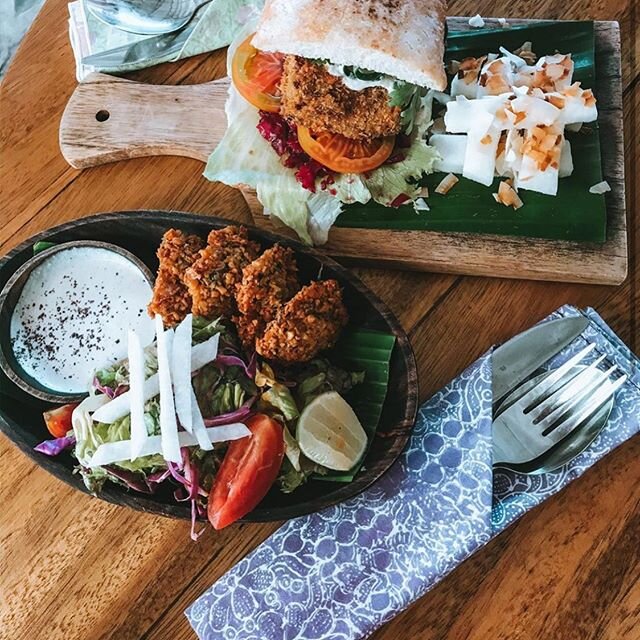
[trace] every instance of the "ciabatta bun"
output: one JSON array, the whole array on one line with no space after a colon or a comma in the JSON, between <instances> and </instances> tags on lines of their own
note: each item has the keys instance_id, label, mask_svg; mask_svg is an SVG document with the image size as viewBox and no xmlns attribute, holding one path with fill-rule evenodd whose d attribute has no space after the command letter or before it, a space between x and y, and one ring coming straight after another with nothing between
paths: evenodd
<instances>
[{"instance_id":1,"label":"ciabatta bun","mask_svg":"<svg viewBox=\"0 0 640 640\"><path fill-rule=\"evenodd\" d=\"M446 89L447 81L443 63L446 7L446 0L267 0L252 43L257 49L298 55L306 58L327 59L336 64L351 65L378 72L418 85L439 90Z\"/></svg>"}]
</instances>

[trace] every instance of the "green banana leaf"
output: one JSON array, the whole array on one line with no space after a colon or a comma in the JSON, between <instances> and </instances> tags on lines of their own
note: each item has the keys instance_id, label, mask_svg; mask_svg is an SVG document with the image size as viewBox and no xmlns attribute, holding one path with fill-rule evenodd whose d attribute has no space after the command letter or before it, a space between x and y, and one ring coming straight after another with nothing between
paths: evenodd
<instances>
[{"instance_id":1,"label":"green banana leaf","mask_svg":"<svg viewBox=\"0 0 640 640\"><path fill-rule=\"evenodd\" d=\"M390 360L396 339L394 335L368 330L360 329L346 333L335 348L336 363L350 371L365 371L365 378L363 383L356 385L346 397L359 419L371 443L377 429L388 389ZM346 473L332 472L326 475L314 475L314 479L343 482L350 482L362 465L358 464L355 468Z\"/></svg>"},{"instance_id":2,"label":"green banana leaf","mask_svg":"<svg viewBox=\"0 0 640 640\"><path fill-rule=\"evenodd\" d=\"M597 123L592 123L577 133L566 132L571 145L575 169L572 177L560 179L558 195L554 197L526 191L520 193L525 205L516 211L495 202L492 193L497 191L498 180L489 188L463 178L445 197L433 192L444 175L440 173L427 176L423 184L429 188L428 204L432 210L417 212L410 205L393 209L374 203L349 205L335 223L340 227L400 230L422 230L482 233L536 237L563 240L601 242L606 241L606 208L604 195L589 194L589 188L602 180L600 141ZM595 88L594 22L551 22L536 25L448 33L446 60L480 56L490 52L497 52L501 45L512 51L531 40L535 54L571 53L575 64L574 78L586 88Z\"/></svg>"}]
</instances>

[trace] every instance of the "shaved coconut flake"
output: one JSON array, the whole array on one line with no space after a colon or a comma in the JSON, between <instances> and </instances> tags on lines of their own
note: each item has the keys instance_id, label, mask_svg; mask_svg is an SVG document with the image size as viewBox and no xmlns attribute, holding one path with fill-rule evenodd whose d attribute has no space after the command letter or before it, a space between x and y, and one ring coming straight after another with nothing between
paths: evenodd
<instances>
[{"instance_id":1,"label":"shaved coconut flake","mask_svg":"<svg viewBox=\"0 0 640 640\"><path fill-rule=\"evenodd\" d=\"M485 22L483 18L482 18L480 14L476 14L476 15L469 19L468 24L473 28L482 28L485 26Z\"/></svg>"},{"instance_id":2,"label":"shaved coconut flake","mask_svg":"<svg viewBox=\"0 0 640 640\"><path fill-rule=\"evenodd\" d=\"M510 206L517 210L523 206L523 202L516 191L511 184L510 180L505 180L500 183L498 193L493 194L494 198L497 202L506 206Z\"/></svg>"},{"instance_id":3,"label":"shaved coconut flake","mask_svg":"<svg viewBox=\"0 0 640 640\"><path fill-rule=\"evenodd\" d=\"M171 374L174 392L175 407L177 415L181 425L187 432L192 433L192 429L191 376L191 352L192 330L192 314L188 314L184 319L175 329L171 357Z\"/></svg>"},{"instance_id":4,"label":"shaved coconut flake","mask_svg":"<svg viewBox=\"0 0 640 640\"><path fill-rule=\"evenodd\" d=\"M451 96L454 97L461 95L472 100L477 97L479 76L483 65L487 59L487 56L477 58L471 57L465 58L462 62L458 63L458 70L452 80L451 89Z\"/></svg>"},{"instance_id":5,"label":"shaved coconut flake","mask_svg":"<svg viewBox=\"0 0 640 640\"><path fill-rule=\"evenodd\" d=\"M478 126L468 134L462 175L466 178L473 180L489 187L494 179L497 149L501 134L500 128L493 125L495 118L486 113L478 121Z\"/></svg>"},{"instance_id":6,"label":"shaved coconut flake","mask_svg":"<svg viewBox=\"0 0 640 640\"><path fill-rule=\"evenodd\" d=\"M517 97L511 101L510 108L516 116L515 127L529 130L538 125L550 126L559 121L561 114L560 110L548 102L528 95Z\"/></svg>"},{"instance_id":7,"label":"shaved coconut flake","mask_svg":"<svg viewBox=\"0 0 640 640\"><path fill-rule=\"evenodd\" d=\"M460 68L460 61L451 59L446 65L446 70L449 75L455 75L459 72Z\"/></svg>"},{"instance_id":8,"label":"shaved coconut flake","mask_svg":"<svg viewBox=\"0 0 640 640\"><path fill-rule=\"evenodd\" d=\"M127 460L131 445L130 439L115 442L105 443L99 446L88 463L89 467L103 466ZM252 435L250 431L243 423L234 423L228 425L206 428L206 433L209 443L224 442L236 440ZM149 436L141 452L141 457L157 454L163 450L162 436ZM196 446L197 442L195 436L186 432L180 432L176 440L178 447Z\"/></svg>"},{"instance_id":9,"label":"shaved coconut flake","mask_svg":"<svg viewBox=\"0 0 640 640\"><path fill-rule=\"evenodd\" d=\"M486 114L495 117L499 110L504 109L508 105L509 101L506 96L488 96L481 99L470 100L462 96L457 96L456 100L447 104L447 110L445 114L445 123L448 133L467 133L476 128L480 122L484 127L481 137L486 133L493 122L486 119Z\"/></svg>"},{"instance_id":10,"label":"shaved coconut flake","mask_svg":"<svg viewBox=\"0 0 640 640\"><path fill-rule=\"evenodd\" d=\"M170 366L170 356L173 339L173 331L164 331L162 316L155 315L159 386L160 410L160 424L162 451L162 455L165 460L178 463L182 462L175 409Z\"/></svg>"},{"instance_id":11,"label":"shaved coconut flake","mask_svg":"<svg viewBox=\"0 0 640 640\"><path fill-rule=\"evenodd\" d=\"M571 176L573 172L574 168L570 142L566 138L563 142L560 159L559 178L563 178Z\"/></svg>"},{"instance_id":12,"label":"shaved coconut flake","mask_svg":"<svg viewBox=\"0 0 640 640\"><path fill-rule=\"evenodd\" d=\"M517 175L516 187L549 195L557 195L560 158L564 137L561 128L553 127L537 126L527 133L523 147L523 158L521 168Z\"/></svg>"},{"instance_id":13,"label":"shaved coconut flake","mask_svg":"<svg viewBox=\"0 0 640 640\"><path fill-rule=\"evenodd\" d=\"M511 63L508 59L502 58L493 61L487 62L483 68L480 75L477 95L479 98L489 95L494 96L498 96L502 94L511 93L514 81Z\"/></svg>"},{"instance_id":14,"label":"shaved coconut flake","mask_svg":"<svg viewBox=\"0 0 640 640\"><path fill-rule=\"evenodd\" d=\"M454 175L450 173L445 176L435 189L436 193L443 195L446 195L460 180Z\"/></svg>"},{"instance_id":15,"label":"shaved coconut flake","mask_svg":"<svg viewBox=\"0 0 640 640\"><path fill-rule=\"evenodd\" d=\"M429 140L429 144L436 149L440 157L434 164L434 170L446 173L462 173L464 165L464 161L467 143L467 135L451 135L433 134Z\"/></svg>"},{"instance_id":16,"label":"shaved coconut flake","mask_svg":"<svg viewBox=\"0 0 640 640\"><path fill-rule=\"evenodd\" d=\"M560 123L567 125L578 123L587 123L597 120L598 114L595 98L591 90L581 90L579 83L575 83L571 88L561 92L549 93L546 98L550 102L555 101L557 104L560 100L563 104L560 115Z\"/></svg>"},{"instance_id":17,"label":"shaved coconut flake","mask_svg":"<svg viewBox=\"0 0 640 640\"><path fill-rule=\"evenodd\" d=\"M506 160L508 132L505 131L501 133L496 152L496 158L495 169L496 175L513 177L513 171L510 165Z\"/></svg>"},{"instance_id":18,"label":"shaved coconut flake","mask_svg":"<svg viewBox=\"0 0 640 640\"><path fill-rule=\"evenodd\" d=\"M611 187L607 181L603 181L598 183L589 188L589 193L594 194L601 195L611 191Z\"/></svg>"},{"instance_id":19,"label":"shaved coconut flake","mask_svg":"<svg viewBox=\"0 0 640 640\"><path fill-rule=\"evenodd\" d=\"M144 352L139 337L135 331L129 329L128 338L128 354L129 378L131 439L130 460L132 461L139 457L147 437L147 430L144 415L144 384L145 380L144 361Z\"/></svg>"},{"instance_id":20,"label":"shaved coconut flake","mask_svg":"<svg viewBox=\"0 0 640 640\"><path fill-rule=\"evenodd\" d=\"M501 27L505 28L509 28L510 26L505 18L498 18L498 21Z\"/></svg>"},{"instance_id":21,"label":"shaved coconut flake","mask_svg":"<svg viewBox=\"0 0 640 640\"><path fill-rule=\"evenodd\" d=\"M425 187L422 187L419 193L419 196L424 198L428 198L429 196L429 191L428 187L424 186Z\"/></svg>"},{"instance_id":22,"label":"shaved coconut flake","mask_svg":"<svg viewBox=\"0 0 640 640\"><path fill-rule=\"evenodd\" d=\"M206 428L202 414L199 407L195 393L191 384L190 385L190 392L191 408L193 429L193 433L196 438L199 447L204 450L212 450L213 447L207 435Z\"/></svg>"},{"instance_id":23,"label":"shaved coconut flake","mask_svg":"<svg viewBox=\"0 0 640 640\"><path fill-rule=\"evenodd\" d=\"M525 60L529 65L534 65L537 59L537 55L532 51L532 42L526 40L523 45L514 51L513 53L518 56Z\"/></svg>"},{"instance_id":24,"label":"shaved coconut flake","mask_svg":"<svg viewBox=\"0 0 640 640\"><path fill-rule=\"evenodd\" d=\"M105 403L93 416L94 421L103 423L110 424L130 413L130 392L128 391ZM218 351L219 335L218 333L204 342L194 345L191 350L191 371L193 372L198 370L215 359ZM160 390L158 374L154 374L145 380L144 385L144 402L158 395Z\"/></svg>"},{"instance_id":25,"label":"shaved coconut flake","mask_svg":"<svg viewBox=\"0 0 640 640\"><path fill-rule=\"evenodd\" d=\"M417 198L413 203L413 207L417 212L422 211L430 211L430 208L424 198Z\"/></svg>"},{"instance_id":26,"label":"shaved coconut flake","mask_svg":"<svg viewBox=\"0 0 640 640\"><path fill-rule=\"evenodd\" d=\"M516 69L520 69L522 67L527 66L527 62L521 57L511 52L504 47L500 47L499 50L505 57L509 59Z\"/></svg>"}]
</instances>

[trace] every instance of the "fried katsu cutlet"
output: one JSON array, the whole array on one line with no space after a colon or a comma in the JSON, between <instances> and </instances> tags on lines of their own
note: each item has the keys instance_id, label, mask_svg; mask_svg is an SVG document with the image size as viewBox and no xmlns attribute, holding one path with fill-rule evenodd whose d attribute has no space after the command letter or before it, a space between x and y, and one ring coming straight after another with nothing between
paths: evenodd
<instances>
[{"instance_id":1,"label":"fried katsu cutlet","mask_svg":"<svg viewBox=\"0 0 640 640\"><path fill-rule=\"evenodd\" d=\"M287 363L310 361L319 352L332 346L337 339L341 330L348 323L348 314L343 302L341 289L336 280L315 281L302 289L279 310L274 320L268 323L265 332L256 342L256 351L265 358Z\"/></svg>"},{"instance_id":2,"label":"fried katsu cutlet","mask_svg":"<svg viewBox=\"0 0 640 640\"><path fill-rule=\"evenodd\" d=\"M242 278L242 269L257 258L260 248L258 244L248 239L248 233L245 227L228 226L222 229L213 231L209 234L207 246L199 252L197 259L185 272L183 278L192 299L192 314L208 318L215 318L223 315L230 316L235 312L235 290Z\"/></svg>"},{"instance_id":3,"label":"fried katsu cutlet","mask_svg":"<svg viewBox=\"0 0 640 640\"><path fill-rule=\"evenodd\" d=\"M243 269L242 280L236 291L236 302L240 314L234 320L243 344L247 347L253 347L257 337L263 333L267 323L274 319L280 307L291 298L300 288L297 276L297 268L294 253L291 249L276 244Z\"/></svg>"},{"instance_id":4,"label":"fried katsu cutlet","mask_svg":"<svg viewBox=\"0 0 640 640\"><path fill-rule=\"evenodd\" d=\"M172 326L182 321L191 310L192 301L188 290L182 279L184 272L196 259L204 243L197 235L186 235L177 229L170 229L163 236L157 255L159 262L159 267L154 286L152 299L148 306L148 312L152 317L158 314L162 317L166 326Z\"/></svg>"},{"instance_id":5,"label":"fried katsu cutlet","mask_svg":"<svg viewBox=\"0 0 640 640\"><path fill-rule=\"evenodd\" d=\"M281 100L281 115L315 132L327 131L340 134L349 138L359 140L370 139L399 133L401 108L389 106L389 93L383 87L370 87L360 91L354 91L345 86L340 78L332 75L321 65L297 56L289 55L285 57L282 80L280 84Z\"/></svg>"}]
</instances>

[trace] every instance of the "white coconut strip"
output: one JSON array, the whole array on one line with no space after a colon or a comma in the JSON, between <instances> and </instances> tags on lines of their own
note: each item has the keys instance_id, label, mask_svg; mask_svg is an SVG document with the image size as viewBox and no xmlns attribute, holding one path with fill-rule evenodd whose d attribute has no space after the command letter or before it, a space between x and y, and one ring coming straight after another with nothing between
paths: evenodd
<instances>
[{"instance_id":1,"label":"white coconut strip","mask_svg":"<svg viewBox=\"0 0 640 640\"><path fill-rule=\"evenodd\" d=\"M155 318L159 384L161 447L164 460L180 463L182 460L178 435L178 430L171 377L170 354L172 349L173 333L169 331L165 332L161 316L157 314Z\"/></svg>"},{"instance_id":2,"label":"white coconut strip","mask_svg":"<svg viewBox=\"0 0 640 640\"><path fill-rule=\"evenodd\" d=\"M564 138L561 129L554 127L535 127L532 131L528 132L524 142L522 165L516 177L516 187L553 196L557 195L560 159Z\"/></svg>"},{"instance_id":3,"label":"white coconut strip","mask_svg":"<svg viewBox=\"0 0 640 640\"><path fill-rule=\"evenodd\" d=\"M477 95L478 99L485 96L497 96L507 93L511 93L514 82L511 61L505 58L500 58L494 61L486 63L481 70Z\"/></svg>"},{"instance_id":4,"label":"white coconut strip","mask_svg":"<svg viewBox=\"0 0 640 640\"><path fill-rule=\"evenodd\" d=\"M598 195L602 195L606 193L611 191L611 187L607 181L603 181L590 187L589 193Z\"/></svg>"},{"instance_id":5,"label":"white coconut strip","mask_svg":"<svg viewBox=\"0 0 640 640\"><path fill-rule=\"evenodd\" d=\"M538 125L544 125L549 126L555 124L560 120L561 114L560 110L552 104L542 99L528 95L518 95L511 103L509 109L515 116L513 123L514 128L521 129L530 129Z\"/></svg>"},{"instance_id":6,"label":"white coconut strip","mask_svg":"<svg viewBox=\"0 0 640 640\"><path fill-rule=\"evenodd\" d=\"M191 409L193 425L193 433L200 448L206 450L211 450L213 447L207 435L206 427L200 409L198 405L196 396L192 386L190 384L190 393Z\"/></svg>"},{"instance_id":7,"label":"white coconut strip","mask_svg":"<svg viewBox=\"0 0 640 640\"><path fill-rule=\"evenodd\" d=\"M475 129L477 125L477 120L481 114L486 113L495 116L499 110L503 109L508 102L508 96L491 96L475 100L469 100L459 95L456 100L448 103L445 115L445 125L448 133L468 133L471 129Z\"/></svg>"},{"instance_id":8,"label":"white coconut strip","mask_svg":"<svg viewBox=\"0 0 640 640\"><path fill-rule=\"evenodd\" d=\"M478 119L478 126L468 134L462 176L486 186L491 186L494 178L496 163L496 154L501 134L500 128L492 124L495 119L490 114L486 113Z\"/></svg>"},{"instance_id":9,"label":"white coconut strip","mask_svg":"<svg viewBox=\"0 0 640 640\"><path fill-rule=\"evenodd\" d=\"M596 100L591 90L584 90L574 84L573 86L562 92L551 92L545 96L546 100L560 110L559 123L566 125L571 125L592 122L597 120L598 112L596 104Z\"/></svg>"},{"instance_id":10,"label":"white coconut strip","mask_svg":"<svg viewBox=\"0 0 640 640\"><path fill-rule=\"evenodd\" d=\"M128 459L131 445L131 440L124 440L100 445L88 463L89 467L103 466L119 462ZM207 439L210 443L231 441L247 437L252 433L243 423L234 423L229 425L206 428ZM157 454L162 452L162 436L150 436L146 441L141 453L141 457ZM178 447L196 446L197 442L195 436L185 431L178 434Z\"/></svg>"},{"instance_id":11,"label":"white coconut strip","mask_svg":"<svg viewBox=\"0 0 640 640\"><path fill-rule=\"evenodd\" d=\"M467 142L467 135L457 135L433 134L429 140L429 144L436 149L439 154L440 158L434 165L434 170L446 173L462 173Z\"/></svg>"},{"instance_id":12,"label":"white coconut strip","mask_svg":"<svg viewBox=\"0 0 640 640\"><path fill-rule=\"evenodd\" d=\"M504 158L504 174L514 178L520 170L522 163L522 153L525 135L525 131L512 129L508 131L505 145Z\"/></svg>"},{"instance_id":13,"label":"white coconut strip","mask_svg":"<svg viewBox=\"0 0 640 640\"><path fill-rule=\"evenodd\" d=\"M104 396L106 404L93 414L94 421L109 424L114 422L130 413L130 392L128 391L110 401ZM216 334L206 341L193 346L191 350L191 372L197 371L212 361L217 357L219 339L219 334ZM144 380L144 398L145 402L159 394L159 378L157 373Z\"/></svg>"},{"instance_id":14,"label":"white coconut strip","mask_svg":"<svg viewBox=\"0 0 640 640\"><path fill-rule=\"evenodd\" d=\"M571 176L573 172L574 168L571 147L569 140L564 139L562 146L561 154L560 159L559 174L559 178L563 178Z\"/></svg>"},{"instance_id":15,"label":"white coconut strip","mask_svg":"<svg viewBox=\"0 0 640 640\"><path fill-rule=\"evenodd\" d=\"M130 410L131 420L130 424L131 436L131 443L130 458L133 462L139 455L148 436L145 422L144 409L145 355L139 337L135 331L129 329L128 336L128 355L129 377Z\"/></svg>"},{"instance_id":16,"label":"white coconut strip","mask_svg":"<svg viewBox=\"0 0 640 640\"><path fill-rule=\"evenodd\" d=\"M175 329L171 354L171 374L173 386L176 413L182 427L192 434L192 410L191 395L192 391L191 380L191 351L192 329L192 314L188 314L184 319Z\"/></svg>"}]
</instances>

